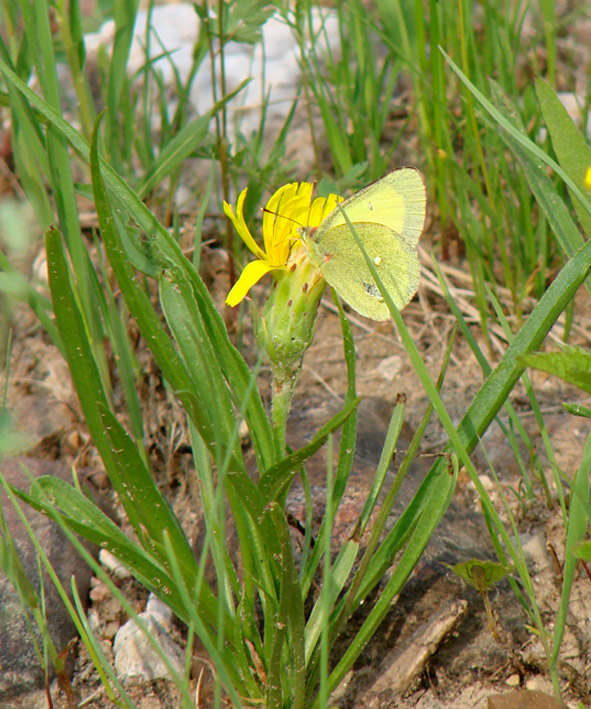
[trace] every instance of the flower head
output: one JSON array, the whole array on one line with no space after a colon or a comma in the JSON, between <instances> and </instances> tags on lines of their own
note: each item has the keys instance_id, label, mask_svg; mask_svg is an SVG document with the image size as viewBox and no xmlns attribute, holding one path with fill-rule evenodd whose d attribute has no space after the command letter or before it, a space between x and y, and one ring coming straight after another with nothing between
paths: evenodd
<instances>
[{"instance_id":1,"label":"flower head","mask_svg":"<svg viewBox=\"0 0 591 709\"><path fill-rule=\"evenodd\" d=\"M312 200L314 186L311 182L287 184L275 192L269 200L263 213L262 226L264 249L259 246L252 236L246 224L243 213L243 207L248 189L243 190L239 196L236 208L236 214L227 202L223 203L224 213L232 222L240 237L257 259L247 264L236 283L227 296L226 303L232 307L240 303L250 290L266 273L287 271L299 260L302 243L298 230L304 227L317 227L342 199L333 193L326 198L317 198Z\"/></svg>"}]
</instances>

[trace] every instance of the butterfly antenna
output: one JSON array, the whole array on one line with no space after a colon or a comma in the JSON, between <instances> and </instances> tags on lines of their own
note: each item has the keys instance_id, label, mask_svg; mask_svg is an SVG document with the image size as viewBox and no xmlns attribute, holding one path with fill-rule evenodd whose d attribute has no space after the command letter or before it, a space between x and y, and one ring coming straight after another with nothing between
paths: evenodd
<instances>
[{"instance_id":1,"label":"butterfly antenna","mask_svg":"<svg viewBox=\"0 0 591 709\"><path fill-rule=\"evenodd\" d=\"M263 207L261 211L274 216L276 218L281 218L291 222L301 229L305 228L303 224L291 218L270 210L265 207ZM300 237L289 237L285 240L294 241L301 241Z\"/></svg>"},{"instance_id":2,"label":"butterfly antenna","mask_svg":"<svg viewBox=\"0 0 591 709\"><path fill-rule=\"evenodd\" d=\"M270 210L265 207L263 207L261 211L274 216L277 218L281 218L291 222L295 224L300 228L303 228L303 225L297 221L291 218Z\"/></svg>"}]
</instances>

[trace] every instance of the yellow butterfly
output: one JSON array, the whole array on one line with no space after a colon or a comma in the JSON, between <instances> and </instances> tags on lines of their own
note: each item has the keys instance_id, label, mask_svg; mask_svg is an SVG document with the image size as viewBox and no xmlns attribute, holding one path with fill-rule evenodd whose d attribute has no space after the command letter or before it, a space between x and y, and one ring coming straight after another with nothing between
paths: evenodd
<instances>
[{"instance_id":1,"label":"yellow butterfly","mask_svg":"<svg viewBox=\"0 0 591 709\"><path fill-rule=\"evenodd\" d=\"M343 214L344 211L373 263L384 286L398 309L404 308L415 295L419 284L420 266L416 250L416 246L424 226L426 210L426 188L420 172L414 168L407 167L397 169L351 196L330 213L317 228L303 229L302 235L309 259L325 279L349 305L362 315L379 321L390 318L390 312Z\"/></svg>"}]
</instances>

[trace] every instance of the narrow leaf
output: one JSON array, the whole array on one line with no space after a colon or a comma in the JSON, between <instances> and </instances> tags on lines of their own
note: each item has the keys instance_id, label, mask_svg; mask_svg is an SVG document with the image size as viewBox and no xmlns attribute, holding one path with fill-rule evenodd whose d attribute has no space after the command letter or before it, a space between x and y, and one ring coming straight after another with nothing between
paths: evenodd
<instances>
[{"instance_id":1,"label":"narrow leaf","mask_svg":"<svg viewBox=\"0 0 591 709\"><path fill-rule=\"evenodd\" d=\"M541 78L537 78L534 83L546 125L550 134L553 149L561 166L575 184L583 187L587 170L591 167L591 148L550 85ZM591 239L591 214L569 187L576 213L587 236Z\"/></svg>"},{"instance_id":2,"label":"narrow leaf","mask_svg":"<svg viewBox=\"0 0 591 709\"><path fill-rule=\"evenodd\" d=\"M591 395L591 352L574 347L567 347L564 352L526 354L518 359L525 366L534 368L554 375L576 386Z\"/></svg>"}]
</instances>

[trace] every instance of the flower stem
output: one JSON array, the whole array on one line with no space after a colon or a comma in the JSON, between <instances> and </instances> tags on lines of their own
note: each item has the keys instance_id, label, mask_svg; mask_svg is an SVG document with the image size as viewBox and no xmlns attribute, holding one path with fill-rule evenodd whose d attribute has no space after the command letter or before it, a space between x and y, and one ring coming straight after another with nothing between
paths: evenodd
<instances>
[{"instance_id":1,"label":"flower stem","mask_svg":"<svg viewBox=\"0 0 591 709\"><path fill-rule=\"evenodd\" d=\"M280 458L286 453L286 435L287 419L290 411L295 390L301 369L301 364L289 377L285 377L280 380L274 378L273 387L272 409L271 416L275 442L277 452Z\"/></svg>"}]
</instances>

